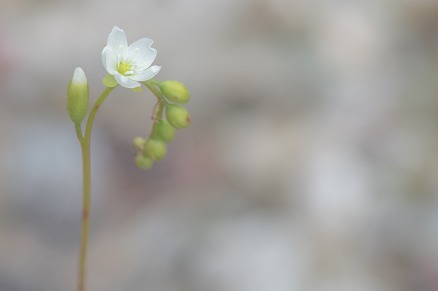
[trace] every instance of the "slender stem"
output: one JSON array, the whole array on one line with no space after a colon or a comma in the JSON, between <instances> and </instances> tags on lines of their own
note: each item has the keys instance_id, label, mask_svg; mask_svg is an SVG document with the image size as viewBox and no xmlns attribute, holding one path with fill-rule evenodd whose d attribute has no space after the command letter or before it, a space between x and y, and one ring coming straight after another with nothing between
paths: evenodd
<instances>
[{"instance_id":1,"label":"slender stem","mask_svg":"<svg viewBox=\"0 0 438 291\"><path fill-rule=\"evenodd\" d=\"M82 145L83 136L82 133L82 129L80 125L81 124L75 124L75 128L78 139Z\"/></svg>"},{"instance_id":2,"label":"slender stem","mask_svg":"<svg viewBox=\"0 0 438 291\"><path fill-rule=\"evenodd\" d=\"M156 86L160 85L159 84L159 82L155 80L151 80L147 81L141 82L142 83L156 96L159 102L165 104L167 103L163 96L161 92Z\"/></svg>"},{"instance_id":3,"label":"slender stem","mask_svg":"<svg viewBox=\"0 0 438 291\"><path fill-rule=\"evenodd\" d=\"M90 145L89 141L83 140L81 144L83 165L83 204L82 215L81 238L80 248L79 271L79 278L78 291L85 291L86 260L87 256L87 248L89 227L90 217L89 218L90 210L90 188L91 184L90 167Z\"/></svg>"},{"instance_id":4,"label":"slender stem","mask_svg":"<svg viewBox=\"0 0 438 291\"><path fill-rule=\"evenodd\" d=\"M155 80L150 80L148 81L142 82L156 97L158 101L154 109L152 120L153 120L153 126L149 137L150 139L153 135L155 131L156 126L161 119L162 119L163 113L164 108L167 103L166 99L163 96L161 92L156 86L159 86L160 82Z\"/></svg>"},{"instance_id":5,"label":"slender stem","mask_svg":"<svg viewBox=\"0 0 438 291\"><path fill-rule=\"evenodd\" d=\"M97 112L109 94L114 88L106 88L94 104L88 117L84 134L82 134L82 129L79 124L75 125L76 133L81 145L83 165L83 206L82 215L81 238L80 249L79 268L78 291L85 291L86 274L87 266L87 250L89 233L91 197L91 179L90 146L91 134L94 121ZM150 89L157 98L159 103L157 111L153 116L160 118L165 104L167 103L160 91L156 86L158 86L159 82L151 79L150 81L142 82L146 87Z\"/></svg>"},{"instance_id":6,"label":"slender stem","mask_svg":"<svg viewBox=\"0 0 438 291\"><path fill-rule=\"evenodd\" d=\"M115 87L111 88L106 88L101 94L93 106L88 118L85 130L84 139L90 140L92 128L95 116L98 110L109 94Z\"/></svg>"},{"instance_id":7,"label":"slender stem","mask_svg":"<svg viewBox=\"0 0 438 291\"><path fill-rule=\"evenodd\" d=\"M86 126L84 135L82 137L82 131L80 126L76 124L76 131L81 145L83 166L83 204L82 215L81 238L80 249L79 268L78 291L85 291L87 252L88 238L89 234L90 214L91 190L91 178L90 155L90 141L92 128L95 116L100 107L108 95L114 88L106 88L102 93L93 106L89 115Z\"/></svg>"},{"instance_id":8,"label":"slender stem","mask_svg":"<svg viewBox=\"0 0 438 291\"><path fill-rule=\"evenodd\" d=\"M145 81L143 82L153 84L159 87L161 82L157 80L153 79L151 79L147 81Z\"/></svg>"}]
</instances>

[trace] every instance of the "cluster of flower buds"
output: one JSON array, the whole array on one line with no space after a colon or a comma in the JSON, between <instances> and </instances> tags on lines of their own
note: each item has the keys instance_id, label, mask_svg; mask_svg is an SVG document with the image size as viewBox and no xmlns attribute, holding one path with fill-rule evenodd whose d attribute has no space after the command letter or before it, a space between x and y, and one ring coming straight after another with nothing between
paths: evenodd
<instances>
[{"instance_id":1,"label":"cluster of flower buds","mask_svg":"<svg viewBox=\"0 0 438 291\"><path fill-rule=\"evenodd\" d=\"M190 99L190 95L186 87L181 82L171 80L160 82L154 81L153 83L145 84L147 86L154 86L152 89L157 91L158 102L155 107L153 117L154 123L150 134L148 138L137 137L132 141L137 151L135 162L138 167L142 169L147 169L151 168L155 161L158 161L164 158L167 152L167 144L173 140L176 130L188 127L190 123L190 116L188 112L181 104L187 103Z\"/></svg>"}]
</instances>

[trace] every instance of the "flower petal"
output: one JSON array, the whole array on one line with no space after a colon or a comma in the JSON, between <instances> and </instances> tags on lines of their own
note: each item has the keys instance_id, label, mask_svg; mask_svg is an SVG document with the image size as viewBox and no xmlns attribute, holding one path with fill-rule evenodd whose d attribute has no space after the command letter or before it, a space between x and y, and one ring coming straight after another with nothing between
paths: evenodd
<instances>
[{"instance_id":1,"label":"flower petal","mask_svg":"<svg viewBox=\"0 0 438 291\"><path fill-rule=\"evenodd\" d=\"M151 48L152 44L153 44L153 40L152 40L148 38L142 38L138 40L129 45L129 49L133 49L138 48L142 49L145 48Z\"/></svg>"},{"instance_id":2,"label":"flower petal","mask_svg":"<svg viewBox=\"0 0 438 291\"><path fill-rule=\"evenodd\" d=\"M115 78L120 85L126 88L135 88L140 86L142 85L138 82L120 74L117 71L114 75Z\"/></svg>"},{"instance_id":3,"label":"flower petal","mask_svg":"<svg viewBox=\"0 0 438 291\"><path fill-rule=\"evenodd\" d=\"M80 67L76 67L74 71L72 80L72 84L76 85L79 84L87 84L87 79L85 74L82 68Z\"/></svg>"},{"instance_id":4,"label":"flower petal","mask_svg":"<svg viewBox=\"0 0 438 291\"><path fill-rule=\"evenodd\" d=\"M108 73L113 75L117 68L118 63L118 59L116 53L108 46L104 48L102 52L102 61L103 65L107 71Z\"/></svg>"},{"instance_id":5,"label":"flower petal","mask_svg":"<svg viewBox=\"0 0 438 291\"><path fill-rule=\"evenodd\" d=\"M107 65L106 64L106 57L108 48L109 47L105 46L102 51L101 56L101 60L104 67L106 70Z\"/></svg>"},{"instance_id":6,"label":"flower petal","mask_svg":"<svg viewBox=\"0 0 438 291\"><path fill-rule=\"evenodd\" d=\"M157 54L157 50L151 47L153 43L152 39L146 38L142 38L129 45L128 59L130 59L138 66L140 70L148 68L152 64L155 59Z\"/></svg>"},{"instance_id":7,"label":"flower petal","mask_svg":"<svg viewBox=\"0 0 438 291\"><path fill-rule=\"evenodd\" d=\"M130 78L136 81L144 81L148 80L152 78L160 71L161 67L162 66L152 66L147 69L139 72L135 72L134 75L130 76Z\"/></svg>"},{"instance_id":8,"label":"flower petal","mask_svg":"<svg viewBox=\"0 0 438 291\"><path fill-rule=\"evenodd\" d=\"M126 35L124 31L115 25L108 37L107 44L107 46L111 48L117 53L122 53L119 49L125 50L128 48Z\"/></svg>"}]
</instances>

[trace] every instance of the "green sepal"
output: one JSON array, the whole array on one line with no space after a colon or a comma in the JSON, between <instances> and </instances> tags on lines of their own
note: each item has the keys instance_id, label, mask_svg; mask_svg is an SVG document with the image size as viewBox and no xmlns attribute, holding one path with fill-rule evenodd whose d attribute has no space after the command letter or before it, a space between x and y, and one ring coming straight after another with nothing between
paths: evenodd
<instances>
[{"instance_id":1,"label":"green sepal","mask_svg":"<svg viewBox=\"0 0 438 291\"><path fill-rule=\"evenodd\" d=\"M131 88L132 91L137 92L142 92L143 90L143 89L140 85L139 87L133 88Z\"/></svg>"},{"instance_id":2,"label":"green sepal","mask_svg":"<svg viewBox=\"0 0 438 291\"><path fill-rule=\"evenodd\" d=\"M74 124L80 124L85 117L88 109L89 101L89 88L87 83L83 84L74 84L71 80L68 85L67 92L67 110L70 117Z\"/></svg>"},{"instance_id":3,"label":"green sepal","mask_svg":"<svg viewBox=\"0 0 438 291\"><path fill-rule=\"evenodd\" d=\"M102 83L105 87L112 88L117 86L118 84L114 76L110 74L108 74L103 78Z\"/></svg>"}]
</instances>

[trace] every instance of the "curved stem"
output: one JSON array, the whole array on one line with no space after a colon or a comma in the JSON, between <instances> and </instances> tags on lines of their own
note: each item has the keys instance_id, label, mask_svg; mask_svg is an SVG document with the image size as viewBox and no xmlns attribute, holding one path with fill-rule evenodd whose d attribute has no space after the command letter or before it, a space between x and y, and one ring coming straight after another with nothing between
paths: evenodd
<instances>
[{"instance_id":1,"label":"curved stem","mask_svg":"<svg viewBox=\"0 0 438 291\"><path fill-rule=\"evenodd\" d=\"M160 90L156 87L154 86L159 86L159 82L155 80L151 80L147 81L141 82L143 84L156 96L159 102L165 104L167 103L162 94Z\"/></svg>"},{"instance_id":2,"label":"curved stem","mask_svg":"<svg viewBox=\"0 0 438 291\"><path fill-rule=\"evenodd\" d=\"M115 87L110 88L108 87L102 92L100 96L94 104L88 118L85 130L84 139L89 141L90 140L92 128L96 113L109 94Z\"/></svg>"},{"instance_id":3,"label":"curved stem","mask_svg":"<svg viewBox=\"0 0 438 291\"><path fill-rule=\"evenodd\" d=\"M81 124L75 124L75 128L78 139L80 142L81 143L82 143L83 137L82 133L82 129L80 125Z\"/></svg>"},{"instance_id":4,"label":"curved stem","mask_svg":"<svg viewBox=\"0 0 438 291\"><path fill-rule=\"evenodd\" d=\"M82 137L82 131L79 125L76 125L76 131L81 145L83 166L83 204L82 215L81 238L80 249L79 268L78 291L85 291L86 267L88 238L90 219L91 186L90 153L90 141L93 123L96 113L109 94L114 88L106 88L94 104L92 108L87 121L84 135Z\"/></svg>"},{"instance_id":5,"label":"curved stem","mask_svg":"<svg viewBox=\"0 0 438 291\"><path fill-rule=\"evenodd\" d=\"M153 118L152 116L153 124L152 129L150 133L150 138L152 137L155 131L156 126L161 119L162 119L163 113L164 108L167 103L166 99L163 96L161 92L156 86L159 86L160 82L155 80L150 80L148 81L142 82L156 97L158 101L155 107L154 106Z\"/></svg>"},{"instance_id":6,"label":"curved stem","mask_svg":"<svg viewBox=\"0 0 438 291\"><path fill-rule=\"evenodd\" d=\"M157 80L153 79L151 79L147 81L143 81L145 82L153 84L159 87L161 82Z\"/></svg>"}]
</instances>

